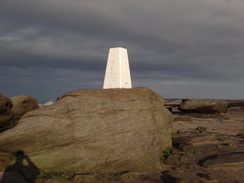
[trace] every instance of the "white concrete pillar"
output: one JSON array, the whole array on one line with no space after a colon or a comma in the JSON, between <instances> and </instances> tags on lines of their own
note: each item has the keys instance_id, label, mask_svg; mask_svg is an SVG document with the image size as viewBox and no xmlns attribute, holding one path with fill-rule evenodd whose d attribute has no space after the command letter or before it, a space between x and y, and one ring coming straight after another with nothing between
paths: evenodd
<instances>
[{"instance_id":1,"label":"white concrete pillar","mask_svg":"<svg viewBox=\"0 0 244 183\"><path fill-rule=\"evenodd\" d=\"M106 70L105 75L103 88L105 89L112 88L132 88L131 77L130 73L129 62L128 58L127 49L119 47L117 48L110 48L108 57Z\"/></svg>"}]
</instances>

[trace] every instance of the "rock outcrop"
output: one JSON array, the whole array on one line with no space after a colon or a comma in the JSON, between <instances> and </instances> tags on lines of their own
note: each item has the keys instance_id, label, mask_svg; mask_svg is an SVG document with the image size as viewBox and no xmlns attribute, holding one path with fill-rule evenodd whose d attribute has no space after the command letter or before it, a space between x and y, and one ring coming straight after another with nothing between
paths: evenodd
<instances>
[{"instance_id":1,"label":"rock outcrop","mask_svg":"<svg viewBox=\"0 0 244 183\"><path fill-rule=\"evenodd\" d=\"M178 109L183 112L201 113L203 114L216 113L226 113L227 111L227 102L225 101L216 100L198 99L183 99L181 104L180 105Z\"/></svg>"},{"instance_id":2,"label":"rock outcrop","mask_svg":"<svg viewBox=\"0 0 244 183\"><path fill-rule=\"evenodd\" d=\"M212 168L221 167L237 167L241 166L244 167L244 152L241 152L237 153L227 154L211 156L207 158L206 157L206 161L202 163L203 166Z\"/></svg>"},{"instance_id":3,"label":"rock outcrop","mask_svg":"<svg viewBox=\"0 0 244 183\"><path fill-rule=\"evenodd\" d=\"M11 97L12 102L13 106L11 110L12 110L14 114L14 118L18 120L19 119L26 113L29 111L39 108L38 103L36 99L30 96L26 95L21 95L19 96Z\"/></svg>"},{"instance_id":4,"label":"rock outcrop","mask_svg":"<svg viewBox=\"0 0 244 183\"><path fill-rule=\"evenodd\" d=\"M147 88L134 88L130 89L106 89L102 90L92 89L81 89L72 91L61 95L53 105L48 106L35 110L29 112L23 116L16 127L4 132L0 136L0 151L13 153L19 150L21 150L27 154L36 166L43 172L47 173L58 172L78 174L85 173L97 173L101 174L105 173L134 172L140 172L162 170L162 164L160 157L165 149L171 146L172 116L170 112L164 107L164 99L159 95Z\"/></svg>"},{"instance_id":5,"label":"rock outcrop","mask_svg":"<svg viewBox=\"0 0 244 183\"><path fill-rule=\"evenodd\" d=\"M10 99L5 96L4 95L0 94L0 133L5 130L11 127L12 126L12 122L14 117L13 112L12 113L11 109L13 105L12 106L12 101Z\"/></svg>"}]
</instances>

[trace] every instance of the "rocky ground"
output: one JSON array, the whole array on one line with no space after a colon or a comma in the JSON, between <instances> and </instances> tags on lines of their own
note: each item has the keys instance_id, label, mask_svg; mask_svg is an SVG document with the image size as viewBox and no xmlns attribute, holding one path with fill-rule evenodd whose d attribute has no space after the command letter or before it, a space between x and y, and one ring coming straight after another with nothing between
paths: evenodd
<instances>
[{"instance_id":1,"label":"rocky ground","mask_svg":"<svg viewBox=\"0 0 244 183\"><path fill-rule=\"evenodd\" d=\"M166 161L168 166L161 176L161 180L166 183L181 182L192 182L196 183L200 182L239 183L244 183L244 108L240 106L235 106L233 102L233 106L228 109L228 113L222 114L211 114L213 115L205 114L183 114L173 109L174 122L173 125L173 140L174 148Z\"/></svg>"},{"instance_id":2,"label":"rocky ground","mask_svg":"<svg viewBox=\"0 0 244 183\"><path fill-rule=\"evenodd\" d=\"M162 159L165 162L164 171L160 172L140 173L134 174L136 173L125 172L115 175L76 175L71 182L78 182L84 183L88 182L97 183L159 183L244 183L244 110L243 106L234 104L234 102L229 106L228 113L222 114L202 114L182 113L177 110L180 100L166 100L166 105L173 107L173 115L174 119L173 126L173 133L172 137L173 141L173 148L167 151ZM47 183L70 182L70 181L59 175L58 177L51 177L43 179L39 179L35 182L41 183L42 182Z\"/></svg>"}]
</instances>

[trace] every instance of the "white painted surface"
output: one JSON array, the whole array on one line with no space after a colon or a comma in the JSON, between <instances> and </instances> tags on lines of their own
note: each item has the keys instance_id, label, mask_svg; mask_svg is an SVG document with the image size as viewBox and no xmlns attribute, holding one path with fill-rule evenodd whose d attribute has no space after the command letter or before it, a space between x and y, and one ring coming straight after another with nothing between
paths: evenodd
<instances>
[{"instance_id":1,"label":"white painted surface","mask_svg":"<svg viewBox=\"0 0 244 183\"><path fill-rule=\"evenodd\" d=\"M105 75L103 88L105 89L112 88L132 88L131 78L129 64L127 49L119 47L117 48L110 48L108 57L106 70Z\"/></svg>"}]
</instances>

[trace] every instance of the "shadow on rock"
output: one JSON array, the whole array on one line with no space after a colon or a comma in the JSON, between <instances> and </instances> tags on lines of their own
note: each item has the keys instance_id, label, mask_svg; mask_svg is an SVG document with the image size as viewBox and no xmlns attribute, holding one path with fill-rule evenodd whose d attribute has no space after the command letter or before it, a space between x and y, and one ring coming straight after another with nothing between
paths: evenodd
<instances>
[{"instance_id":1,"label":"shadow on rock","mask_svg":"<svg viewBox=\"0 0 244 183\"><path fill-rule=\"evenodd\" d=\"M209 156L208 156L200 160L199 159L198 165L201 166L208 160L211 160L216 158L218 156L216 155L211 155Z\"/></svg>"},{"instance_id":2,"label":"shadow on rock","mask_svg":"<svg viewBox=\"0 0 244 183\"><path fill-rule=\"evenodd\" d=\"M0 179L0 183L18 182L20 183L24 182L33 183L37 180L36 179L40 173L39 169L35 166L35 165L30 159L24 152L20 150L15 153L15 160L14 164L6 168L3 176L1 180Z\"/></svg>"},{"instance_id":3,"label":"shadow on rock","mask_svg":"<svg viewBox=\"0 0 244 183\"><path fill-rule=\"evenodd\" d=\"M239 167L243 166L244 160L244 152L232 152L234 153L225 154L210 156L207 157L199 161L199 165L202 166L214 168L212 167L225 167L229 166L234 167Z\"/></svg>"},{"instance_id":4,"label":"shadow on rock","mask_svg":"<svg viewBox=\"0 0 244 183\"><path fill-rule=\"evenodd\" d=\"M177 178L172 176L166 173L169 173L167 172L162 172L163 176L162 174L161 179L164 183L176 183L177 179Z\"/></svg>"}]
</instances>

